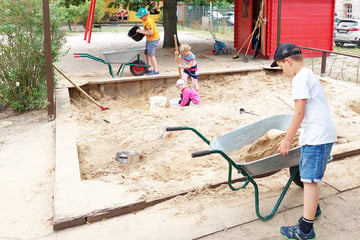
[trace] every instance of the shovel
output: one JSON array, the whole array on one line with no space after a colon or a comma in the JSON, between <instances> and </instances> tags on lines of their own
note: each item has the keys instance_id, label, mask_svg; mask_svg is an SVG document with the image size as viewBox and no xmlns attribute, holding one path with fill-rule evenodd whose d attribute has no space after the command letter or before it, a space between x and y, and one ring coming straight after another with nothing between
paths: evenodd
<instances>
[{"instance_id":1,"label":"shovel","mask_svg":"<svg viewBox=\"0 0 360 240\"><path fill-rule=\"evenodd\" d=\"M66 79L75 87L88 98L88 99L99 107L100 107L102 111L106 110L110 110L109 109L108 107L104 107L102 106L94 99L89 95L81 88L78 86L68 77L58 68L53 64L52 65L55 70L56 70Z\"/></svg>"},{"instance_id":2,"label":"shovel","mask_svg":"<svg viewBox=\"0 0 360 240\"><path fill-rule=\"evenodd\" d=\"M249 114L259 116L259 115L251 112L247 112L244 108L240 108L239 112L240 110L240 114L246 113Z\"/></svg>"}]
</instances>

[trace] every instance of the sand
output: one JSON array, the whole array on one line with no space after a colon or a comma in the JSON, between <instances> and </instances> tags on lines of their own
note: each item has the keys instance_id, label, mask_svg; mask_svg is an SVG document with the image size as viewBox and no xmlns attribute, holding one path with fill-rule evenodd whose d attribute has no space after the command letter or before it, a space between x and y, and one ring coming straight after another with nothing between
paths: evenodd
<instances>
[{"instance_id":1,"label":"sand","mask_svg":"<svg viewBox=\"0 0 360 240\"><path fill-rule=\"evenodd\" d=\"M181 131L173 132L164 138L162 130L167 126L188 126L194 128L204 135L210 141L223 134L266 117L278 114L291 113L290 80L280 73L270 71L217 77L211 77L200 82L200 91L202 102L201 106L181 107L164 107L150 108L150 96L164 96L170 99L178 97L178 91L173 85L165 85L150 91L141 93L133 97L119 96L115 99L108 97L100 101L102 105L111 109L103 112L98 111L97 107L77 93L72 97L73 111L73 118L77 123L79 133L77 141L82 179L93 179L120 184L128 187L129 191L138 192L142 199L151 200L214 184L227 179L228 165L225 159L216 154L209 155L197 158L191 158L191 153L210 149L208 145L191 131ZM356 140L356 129L358 129L359 115L355 110L359 104L358 90L338 82L322 82L331 108L331 112L337 127L339 138L338 144L350 142ZM276 145L281 140L281 136L276 139L272 139L264 137L252 146L247 146L229 155L235 162L256 160L277 152ZM123 164L115 160L116 153L120 151L135 151L141 155L141 161L131 164ZM246 114L240 114L239 110L241 107L258 115ZM282 100L288 101L288 105L279 100L280 95ZM233 173L234 178L241 177L237 173Z\"/></svg>"}]
</instances>

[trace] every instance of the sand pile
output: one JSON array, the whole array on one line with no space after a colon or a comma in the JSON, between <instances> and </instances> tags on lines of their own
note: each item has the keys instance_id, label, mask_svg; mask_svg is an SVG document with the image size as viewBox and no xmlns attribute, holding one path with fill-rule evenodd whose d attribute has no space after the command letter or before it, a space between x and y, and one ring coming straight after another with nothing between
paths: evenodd
<instances>
[{"instance_id":1,"label":"sand pile","mask_svg":"<svg viewBox=\"0 0 360 240\"><path fill-rule=\"evenodd\" d=\"M282 140L285 137L286 133L285 131L281 131L276 129L271 129L273 130L268 131L264 136L260 138L252 144L245 147L246 149L245 154L241 156L243 157L241 158L245 160L245 162L249 162L263 158L278 153L278 149L277 146ZM292 142L292 148L296 147L298 146L299 136L299 131L294 138Z\"/></svg>"}]
</instances>

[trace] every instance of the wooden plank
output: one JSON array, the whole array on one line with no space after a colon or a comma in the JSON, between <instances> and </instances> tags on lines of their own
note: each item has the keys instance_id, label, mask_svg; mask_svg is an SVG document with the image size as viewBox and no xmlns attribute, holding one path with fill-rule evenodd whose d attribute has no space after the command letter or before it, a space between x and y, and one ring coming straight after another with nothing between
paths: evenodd
<instances>
[{"instance_id":1,"label":"wooden plank","mask_svg":"<svg viewBox=\"0 0 360 240\"><path fill-rule=\"evenodd\" d=\"M103 209L88 215L72 219L68 219L60 222L55 222L53 226L54 230L58 230L70 227L81 225L87 222L91 223L92 222L100 221L104 219L110 218L122 215L127 213L134 212L150 207L169 200L178 196L182 196L192 192L196 192L197 188L193 188L188 190L180 192L175 194L152 200L148 201L149 202L142 201L112 209ZM360 141L355 141L357 142L353 142L342 144L338 144L334 145L332 156L334 161L342 160L343 158L360 154ZM245 182L248 179L244 177L239 177L241 178L232 179L231 183ZM220 182L209 185L210 188L216 188L224 184L227 184L227 180L223 182ZM255 176L252 178L261 178L269 176L275 173L270 173L259 176Z\"/></svg>"},{"instance_id":2,"label":"wooden plank","mask_svg":"<svg viewBox=\"0 0 360 240\"><path fill-rule=\"evenodd\" d=\"M340 160L346 157L352 156L360 154L360 141L354 141L352 142L351 142L343 144L335 144L332 152L333 160Z\"/></svg>"}]
</instances>

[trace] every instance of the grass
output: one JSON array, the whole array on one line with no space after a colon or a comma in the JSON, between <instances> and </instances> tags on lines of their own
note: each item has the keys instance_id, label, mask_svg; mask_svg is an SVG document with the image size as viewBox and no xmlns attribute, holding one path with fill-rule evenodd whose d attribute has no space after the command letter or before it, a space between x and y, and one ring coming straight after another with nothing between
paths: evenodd
<instances>
[{"instance_id":1,"label":"grass","mask_svg":"<svg viewBox=\"0 0 360 240\"><path fill-rule=\"evenodd\" d=\"M344 45L343 47L337 46L334 45L334 49L333 50L334 52L343 53L347 54L356 55L360 56L360 48L355 45Z\"/></svg>"},{"instance_id":2,"label":"grass","mask_svg":"<svg viewBox=\"0 0 360 240\"><path fill-rule=\"evenodd\" d=\"M234 37L234 30L233 26L230 26L223 22L219 22L219 23L214 24L213 28L214 30L214 34L216 37L216 38L224 40L233 41ZM189 28L181 26L183 25L178 25L177 28L178 31L193 32L197 34L204 35L211 35L211 33L210 29L208 30L202 30L200 24L192 24L194 28Z\"/></svg>"}]
</instances>

